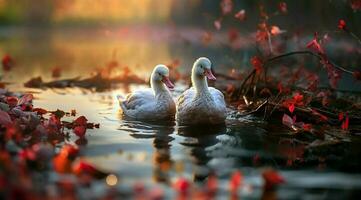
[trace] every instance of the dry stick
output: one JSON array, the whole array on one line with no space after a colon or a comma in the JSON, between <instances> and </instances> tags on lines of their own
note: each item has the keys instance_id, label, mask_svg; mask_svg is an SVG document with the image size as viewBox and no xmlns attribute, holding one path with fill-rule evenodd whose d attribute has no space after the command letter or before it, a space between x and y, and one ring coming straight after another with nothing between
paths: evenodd
<instances>
[{"instance_id":1,"label":"dry stick","mask_svg":"<svg viewBox=\"0 0 361 200\"><path fill-rule=\"evenodd\" d=\"M347 32L352 36L350 37L352 37L356 40L357 40L360 45L361 45L361 40L357 35L350 31Z\"/></svg>"},{"instance_id":2,"label":"dry stick","mask_svg":"<svg viewBox=\"0 0 361 200\"><path fill-rule=\"evenodd\" d=\"M291 52L283 54L267 59L264 64L264 69L266 69L268 64L276 60L286 57L294 55L310 55L319 59L320 60L324 60L324 56L323 58L321 55L314 53L310 51L295 51ZM348 70L340 66L329 60L326 61L336 68L341 71L352 75L353 73L353 71ZM245 84L251 76L255 74L257 70L253 69L251 73L245 78L241 85L241 91L242 91Z\"/></svg>"},{"instance_id":3,"label":"dry stick","mask_svg":"<svg viewBox=\"0 0 361 200\"><path fill-rule=\"evenodd\" d=\"M310 51L293 51L295 52L291 52L284 54L279 55L271 58L266 61L264 65L264 68L266 68L266 65L271 62L279 59L285 57L293 55L303 55L301 54L309 55L313 56L319 59L320 60L324 60L324 56L323 58L321 55L314 53ZM352 75L353 73L353 71L348 70L336 64L330 60L327 59L328 64L329 63L339 70Z\"/></svg>"}]
</instances>

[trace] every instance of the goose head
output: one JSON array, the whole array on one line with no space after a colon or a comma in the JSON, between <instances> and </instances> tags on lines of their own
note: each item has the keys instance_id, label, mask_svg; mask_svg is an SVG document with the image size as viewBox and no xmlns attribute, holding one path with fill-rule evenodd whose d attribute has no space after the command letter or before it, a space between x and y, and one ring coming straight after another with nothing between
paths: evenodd
<instances>
[{"instance_id":1,"label":"goose head","mask_svg":"<svg viewBox=\"0 0 361 200\"><path fill-rule=\"evenodd\" d=\"M204 57L199 57L195 62L193 66L193 71L192 73L203 78L204 76L208 78L210 80L216 80L216 78L213 74L211 70L211 66L212 66L211 62L208 58Z\"/></svg>"},{"instance_id":2,"label":"goose head","mask_svg":"<svg viewBox=\"0 0 361 200\"><path fill-rule=\"evenodd\" d=\"M169 69L164 65L157 65L154 69L152 73L151 79L152 83L164 83L169 89L173 89L174 87L173 83L170 81L169 76Z\"/></svg>"}]
</instances>

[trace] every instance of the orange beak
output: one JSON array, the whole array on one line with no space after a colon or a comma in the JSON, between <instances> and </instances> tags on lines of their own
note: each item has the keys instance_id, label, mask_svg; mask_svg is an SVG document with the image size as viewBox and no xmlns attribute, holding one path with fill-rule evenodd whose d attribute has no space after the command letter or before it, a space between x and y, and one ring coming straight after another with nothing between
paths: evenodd
<instances>
[{"instance_id":1,"label":"orange beak","mask_svg":"<svg viewBox=\"0 0 361 200\"><path fill-rule=\"evenodd\" d=\"M205 69L204 73L206 77L210 80L216 80L216 77L215 77L210 69Z\"/></svg>"},{"instance_id":2,"label":"orange beak","mask_svg":"<svg viewBox=\"0 0 361 200\"><path fill-rule=\"evenodd\" d=\"M169 89L173 89L174 87L174 85L167 76L163 76L162 81Z\"/></svg>"}]
</instances>

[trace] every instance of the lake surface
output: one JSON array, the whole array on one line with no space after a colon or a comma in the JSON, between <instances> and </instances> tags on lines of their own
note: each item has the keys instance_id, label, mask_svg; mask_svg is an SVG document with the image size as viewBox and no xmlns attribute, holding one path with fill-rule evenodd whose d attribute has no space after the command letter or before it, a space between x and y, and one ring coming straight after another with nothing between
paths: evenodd
<instances>
[{"instance_id":1,"label":"lake surface","mask_svg":"<svg viewBox=\"0 0 361 200\"><path fill-rule=\"evenodd\" d=\"M276 123L266 122L252 116L237 118L228 117L226 127L217 128L209 127L192 128L179 126L175 124L149 124L141 122L123 120L116 97L148 85L118 85L111 89L103 92L95 92L78 88L54 89L31 89L22 87L23 83L33 77L42 76L44 80L51 80L51 69L55 66L63 67L62 78L69 78L78 76L87 77L97 68L104 66L110 60L116 60L134 70L145 79L157 63L168 63L175 59L181 60L180 68L183 73L189 73L192 61L201 55L211 57L217 71L226 73L235 65L243 62L232 59L233 52L215 44L206 47L199 41L203 32L196 29L183 30L159 29L144 27L127 28L71 29L72 28L58 29L5 28L0 31L0 54L8 53L16 59L16 68L3 74L3 80L11 83L7 88L21 92L33 92L35 97L34 106L52 110L60 109L68 111L75 108L80 115L86 116L90 122L100 123L100 129L87 130L87 141L77 141L77 136L72 136L68 142L83 145L82 155L98 167L116 174L121 184L130 185L140 181L148 185L155 185L165 188L168 196L173 192L166 189L177 177L182 176L200 185L211 172L219 176L220 198L227 198L228 182L231 173L236 170L241 170L245 177L246 187L242 191L242 196L257 200L262 194L262 185L261 170L266 167L271 167L280 171L287 181L278 191L278 197L282 199L330 199L351 198L361 190L361 170L344 167L337 156L334 162L326 162L320 158L318 163L302 165L306 146L293 140L288 129ZM174 98L187 87L185 83L176 83ZM352 155L348 156L341 162L351 162ZM249 52L245 49L243 55L247 56ZM243 48L250 48L246 44ZM358 155L359 150L354 153Z\"/></svg>"}]
</instances>

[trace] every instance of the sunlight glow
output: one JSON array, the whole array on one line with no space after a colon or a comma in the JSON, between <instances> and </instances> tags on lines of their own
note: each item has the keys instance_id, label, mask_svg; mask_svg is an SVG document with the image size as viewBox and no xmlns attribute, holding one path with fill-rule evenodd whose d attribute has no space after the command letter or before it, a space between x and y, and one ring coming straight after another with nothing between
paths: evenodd
<instances>
[{"instance_id":1,"label":"sunlight glow","mask_svg":"<svg viewBox=\"0 0 361 200\"><path fill-rule=\"evenodd\" d=\"M159 20L168 18L170 14L172 0L93 0L90 2L87 0L75 0L71 1L57 1L54 9L53 17L55 21L59 21L71 19L85 19L90 20L101 19L105 19L113 21L140 21Z\"/></svg>"}]
</instances>

